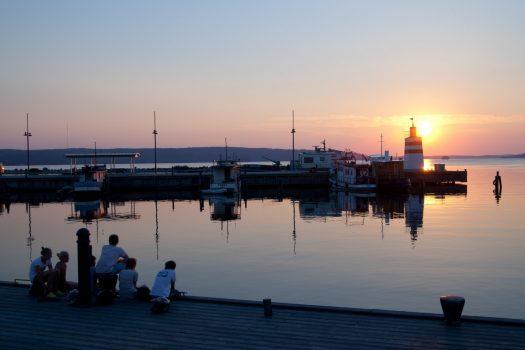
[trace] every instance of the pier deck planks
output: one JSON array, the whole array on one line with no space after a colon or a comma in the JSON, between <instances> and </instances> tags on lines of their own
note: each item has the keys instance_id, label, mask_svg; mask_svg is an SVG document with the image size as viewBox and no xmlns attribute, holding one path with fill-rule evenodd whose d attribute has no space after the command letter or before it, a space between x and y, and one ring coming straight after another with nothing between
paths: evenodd
<instances>
[{"instance_id":1,"label":"pier deck planks","mask_svg":"<svg viewBox=\"0 0 525 350\"><path fill-rule=\"evenodd\" d=\"M71 307L64 302L38 302L27 295L27 289L0 285L0 349L50 347L59 349L84 348L105 348L109 349L128 348L143 348L242 349L380 349L512 349L525 348L525 327L517 325L465 322L460 327L446 327L441 320L402 317L315 311L274 308L274 317L264 318L262 307L197 301L175 301L167 314L153 316L149 311L149 304L137 302L116 302L113 306L82 308Z\"/></svg>"}]
</instances>

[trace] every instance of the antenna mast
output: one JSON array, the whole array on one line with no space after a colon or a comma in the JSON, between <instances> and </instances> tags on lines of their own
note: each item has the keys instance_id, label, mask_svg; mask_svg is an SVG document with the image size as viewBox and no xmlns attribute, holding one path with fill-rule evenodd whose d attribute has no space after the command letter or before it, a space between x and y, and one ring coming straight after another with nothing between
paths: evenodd
<instances>
[{"instance_id":1,"label":"antenna mast","mask_svg":"<svg viewBox=\"0 0 525 350\"><path fill-rule=\"evenodd\" d=\"M154 171L156 175L157 173L157 138L158 132L156 126L156 113L157 112L153 111L154 116L154 128L153 132L154 138Z\"/></svg>"},{"instance_id":2,"label":"antenna mast","mask_svg":"<svg viewBox=\"0 0 525 350\"><path fill-rule=\"evenodd\" d=\"M26 136L26 140L27 160L27 171L26 176L30 175L29 174L30 164L29 165L30 159L30 146L29 139L32 135L29 131L29 122L28 124L29 113L26 113L26 131L24 134L25 138Z\"/></svg>"},{"instance_id":3,"label":"antenna mast","mask_svg":"<svg viewBox=\"0 0 525 350\"><path fill-rule=\"evenodd\" d=\"M292 161L291 170L295 170L295 135L296 131L294 125L294 110L292 110L292 128L291 132L292 136Z\"/></svg>"}]
</instances>

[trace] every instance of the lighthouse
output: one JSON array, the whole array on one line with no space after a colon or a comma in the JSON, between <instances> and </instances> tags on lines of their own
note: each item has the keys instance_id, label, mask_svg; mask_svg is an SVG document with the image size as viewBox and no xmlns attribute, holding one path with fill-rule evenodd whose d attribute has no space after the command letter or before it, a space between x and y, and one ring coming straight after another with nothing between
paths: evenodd
<instances>
[{"instance_id":1,"label":"lighthouse","mask_svg":"<svg viewBox=\"0 0 525 350\"><path fill-rule=\"evenodd\" d=\"M422 139L421 137L417 136L417 129L414 124L412 117L412 125L410 128L410 133L409 137L405 138L404 159L404 167L405 171L410 171L414 172L423 170L424 166L423 154Z\"/></svg>"}]
</instances>

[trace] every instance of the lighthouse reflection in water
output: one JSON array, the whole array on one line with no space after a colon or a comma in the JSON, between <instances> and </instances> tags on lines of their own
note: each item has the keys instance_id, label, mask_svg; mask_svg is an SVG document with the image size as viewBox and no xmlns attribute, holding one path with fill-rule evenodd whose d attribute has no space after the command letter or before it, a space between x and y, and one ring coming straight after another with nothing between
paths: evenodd
<instances>
[{"instance_id":1,"label":"lighthouse reflection in water","mask_svg":"<svg viewBox=\"0 0 525 350\"><path fill-rule=\"evenodd\" d=\"M412 194L405 196L381 196L361 194L350 194L341 192L332 195L324 201L314 200L299 200L300 218L307 220L324 220L331 217L345 217L345 222L348 223L350 219L354 219L353 224L360 223L364 225L364 219L369 216L381 219L384 224L389 225L391 220L404 219L412 241L418 240L418 233L423 227L424 199L423 195Z\"/></svg>"}]
</instances>

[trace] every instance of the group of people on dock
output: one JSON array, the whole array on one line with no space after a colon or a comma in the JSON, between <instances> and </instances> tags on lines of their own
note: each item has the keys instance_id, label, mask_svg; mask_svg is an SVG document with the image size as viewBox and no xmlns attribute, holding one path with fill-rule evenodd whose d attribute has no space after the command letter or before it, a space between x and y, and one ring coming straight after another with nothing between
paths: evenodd
<instances>
[{"instance_id":1,"label":"group of people on dock","mask_svg":"<svg viewBox=\"0 0 525 350\"><path fill-rule=\"evenodd\" d=\"M102 246L100 257L97 262L96 257L91 256L90 278L93 291L95 295L100 292L113 293L117 295L116 287L118 282L118 295L120 299L129 300L137 298L144 299L166 298L171 300L177 292L175 288L176 274L176 263L172 260L166 262L164 268L156 274L151 290L146 286L137 287L138 277L138 272L136 271L137 259L128 256L125 250L118 245L119 237L113 233L109 238L109 244ZM59 260L53 268L52 261L52 249L43 246L40 255L30 263L29 278L31 285L30 294L48 299L56 299L77 288L77 283L67 281L67 264L69 260L69 253L63 250L57 254Z\"/></svg>"}]
</instances>

